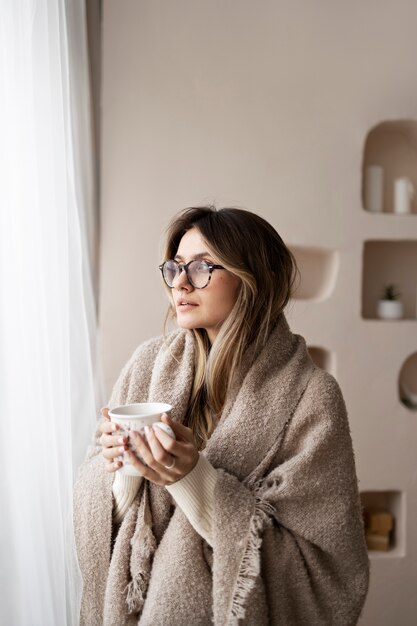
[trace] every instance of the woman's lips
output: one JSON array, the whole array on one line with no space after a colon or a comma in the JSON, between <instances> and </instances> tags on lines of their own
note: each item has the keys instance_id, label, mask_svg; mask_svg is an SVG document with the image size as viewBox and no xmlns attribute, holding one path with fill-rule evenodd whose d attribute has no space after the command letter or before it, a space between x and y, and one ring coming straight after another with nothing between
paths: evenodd
<instances>
[{"instance_id":1,"label":"woman's lips","mask_svg":"<svg viewBox=\"0 0 417 626\"><path fill-rule=\"evenodd\" d=\"M178 300L176 304L178 310L183 311L191 310L198 306L198 305L188 301L184 300Z\"/></svg>"}]
</instances>

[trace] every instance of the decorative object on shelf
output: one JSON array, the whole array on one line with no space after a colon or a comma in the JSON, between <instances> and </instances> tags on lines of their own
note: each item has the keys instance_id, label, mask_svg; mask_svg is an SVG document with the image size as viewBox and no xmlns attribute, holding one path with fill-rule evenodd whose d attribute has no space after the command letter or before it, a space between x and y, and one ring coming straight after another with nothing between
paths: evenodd
<instances>
[{"instance_id":1,"label":"decorative object on shelf","mask_svg":"<svg viewBox=\"0 0 417 626\"><path fill-rule=\"evenodd\" d=\"M395 179L394 184L394 212L398 214L407 214L411 213L411 205L413 197L415 193L414 187L411 181L406 177L403 177Z\"/></svg>"},{"instance_id":2,"label":"decorative object on shelf","mask_svg":"<svg viewBox=\"0 0 417 626\"><path fill-rule=\"evenodd\" d=\"M406 556L406 537L407 527L405 523L405 492L396 490L390 491L379 490L375 491L367 491L360 494L363 513L366 540L369 550L383 551L377 556L397 557L402 556Z\"/></svg>"},{"instance_id":3,"label":"decorative object on shelf","mask_svg":"<svg viewBox=\"0 0 417 626\"><path fill-rule=\"evenodd\" d=\"M412 410L417 410L417 393L412 391L404 381L400 381L400 399L403 404L408 408Z\"/></svg>"},{"instance_id":4,"label":"decorative object on shelf","mask_svg":"<svg viewBox=\"0 0 417 626\"><path fill-rule=\"evenodd\" d=\"M400 370L398 382L399 399L406 408L413 411L417 411L417 349L406 358Z\"/></svg>"},{"instance_id":5,"label":"decorative object on shelf","mask_svg":"<svg viewBox=\"0 0 417 626\"><path fill-rule=\"evenodd\" d=\"M378 511L365 509L364 514L365 534L368 550L388 551L392 546L392 535L394 527L394 517L389 511Z\"/></svg>"},{"instance_id":6,"label":"decorative object on shelf","mask_svg":"<svg viewBox=\"0 0 417 626\"><path fill-rule=\"evenodd\" d=\"M398 299L400 294L396 290L394 285L385 285L382 298L377 302L377 317L381 319L401 319L403 316L403 303Z\"/></svg>"},{"instance_id":7,"label":"decorative object on shelf","mask_svg":"<svg viewBox=\"0 0 417 626\"><path fill-rule=\"evenodd\" d=\"M383 208L384 171L383 167L378 165L371 165L366 167L365 173L364 190L364 205L366 210L373 212L382 212Z\"/></svg>"}]
</instances>

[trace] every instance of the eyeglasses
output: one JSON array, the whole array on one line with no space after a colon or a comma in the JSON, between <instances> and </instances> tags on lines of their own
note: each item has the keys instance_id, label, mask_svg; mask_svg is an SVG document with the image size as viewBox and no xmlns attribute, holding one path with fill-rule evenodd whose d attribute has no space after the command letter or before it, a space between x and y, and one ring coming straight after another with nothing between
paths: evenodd
<instances>
[{"instance_id":1,"label":"eyeglasses","mask_svg":"<svg viewBox=\"0 0 417 626\"><path fill-rule=\"evenodd\" d=\"M168 260L159 266L164 280L167 286L172 289L174 285L174 281L181 273L184 270L186 274L188 282L196 289L203 289L209 284L213 270L218 269L226 269L222 266L198 260L192 260L186 264L181 264L174 260Z\"/></svg>"}]
</instances>

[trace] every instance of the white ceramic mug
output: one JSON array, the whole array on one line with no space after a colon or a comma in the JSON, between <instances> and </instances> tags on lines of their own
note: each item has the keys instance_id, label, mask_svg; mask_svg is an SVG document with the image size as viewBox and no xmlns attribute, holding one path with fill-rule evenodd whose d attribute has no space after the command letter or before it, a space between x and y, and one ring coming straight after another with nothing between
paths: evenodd
<instances>
[{"instance_id":1,"label":"white ceramic mug","mask_svg":"<svg viewBox=\"0 0 417 626\"><path fill-rule=\"evenodd\" d=\"M133 430L143 435L145 427L159 422L163 413L167 413L169 415L172 409L171 405L163 403L136 403L134 404L128 404L113 408L109 413L111 421L119 424L122 428L120 432L121 436L129 437L129 430ZM127 455L123 454L123 465L118 471L125 475L138 476L139 474L135 468L129 461ZM169 426L161 422L161 427L164 426L163 430L175 438L173 431Z\"/></svg>"}]
</instances>

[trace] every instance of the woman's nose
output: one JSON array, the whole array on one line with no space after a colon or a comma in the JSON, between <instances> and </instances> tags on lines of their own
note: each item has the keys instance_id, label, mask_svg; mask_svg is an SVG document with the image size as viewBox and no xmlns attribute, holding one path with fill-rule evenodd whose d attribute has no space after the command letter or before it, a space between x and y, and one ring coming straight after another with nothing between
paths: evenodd
<instances>
[{"instance_id":1,"label":"woman's nose","mask_svg":"<svg viewBox=\"0 0 417 626\"><path fill-rule=\"evenodd\" d=\"M184 269L182 269L175 278L173 282L173 284L174 288L178 290L187 289L189 290L192 289L192 285L189 283L187 275Z\"/></svg>"}]
</instances>

